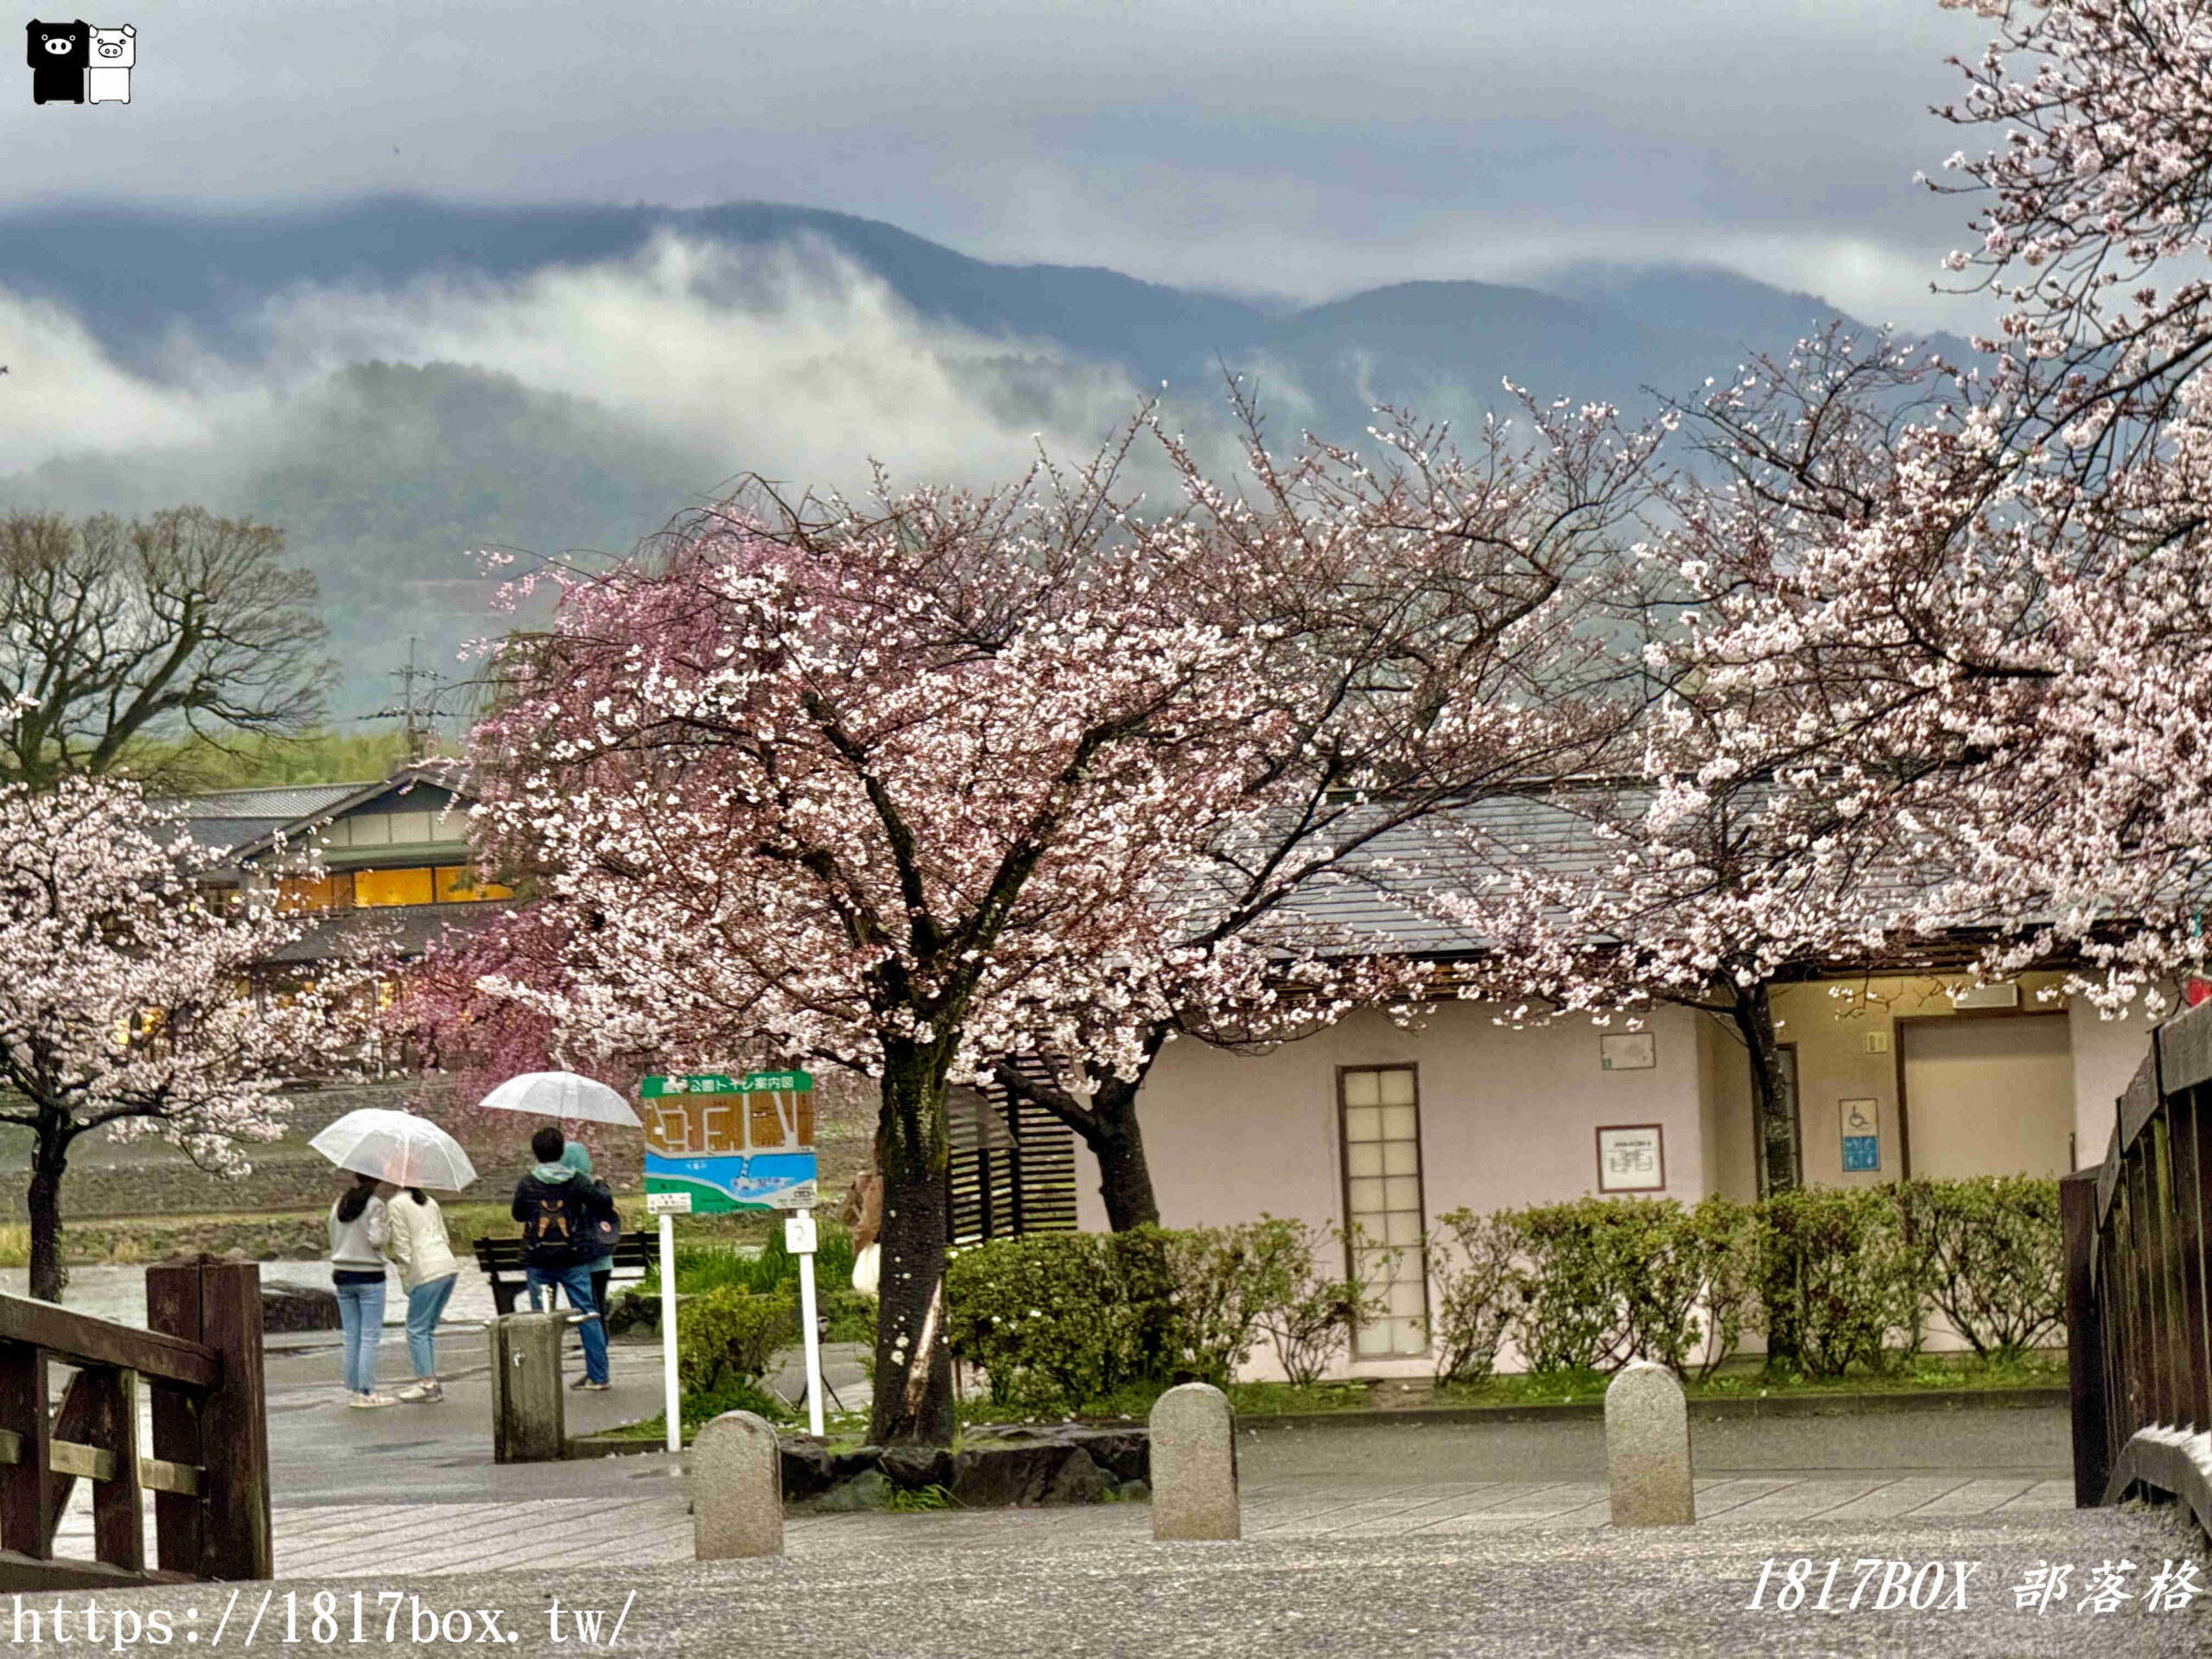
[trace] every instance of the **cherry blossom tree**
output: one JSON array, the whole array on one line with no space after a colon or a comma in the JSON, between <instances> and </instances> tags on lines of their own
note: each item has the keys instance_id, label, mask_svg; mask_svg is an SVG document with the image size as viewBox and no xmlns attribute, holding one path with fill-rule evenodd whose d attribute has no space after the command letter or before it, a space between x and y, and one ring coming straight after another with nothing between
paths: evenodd
<instances>
[{"instance_id":1,"label":"cherry blossom tree","mask_svg":"<svg viewBox=\"0 0 2212 1659\"><path fill-rule=\"evenodd\" d=\"M391 967L394 995L378 1020L385 1038L410 1052L424 1083L416 1107L474 1143L524 1150L535 1122L525 1115L480 1109L475 1103L500 1083L525 1073L556 1070L588 1076L627 1096L652 1067L652 1053L613 1051L596 1042L573 1042L560 1023L539 1007L481 989L484 982L524 982L557 991L569 983L567 965L571 951L566 909L557 902L529 900L461 925L451 925L419 957ZM572 1135L589 1134L580 1125L566 1125Z\"/></svg>"},{"instance_id":2,"label":"cherry blossom tree","mask_svg":"<svg viewBox=\"0 0 2212 1659\"><path fill-rule=\"evenodd\" d=\"M1912 808L1925 874L1913 928L1978 937L1984 975L2066 965L2075 989L2109 1014L2141 999L2155 1012L2162 982L2202 966L2212 788L2205 780L2212 470L2202 372L2212 336L2202 268L2211 132L2206 7L2183 0L2056 0L2050 4L1983 4L2000 30L1948 118L1994 132L1986 154L1954 156L1982 245L1947 262L2005 308L1978 360L1951 369L1879 342L1854 350L1832 337L1717 392L1700 413L1733 456L1732 541L1677 542L1679 575L1704 604L1696 666L1715 691L1827 683L1827 760L1942 792L1942 810Z\"/></svg>"},{"instance_id":3,"label":"cherry blossom tree","mask_svg":"<svg viewBox=\"0 0 2212 1659\"><path fill-rule=\"evenodd\" d=\"M302 935L306 923L276 913L274 893L250 890L234 900L203 882L215 857L165 822L133 783L66 779L49 791L0 785L0 1120L27 1128L35 1138L29 1192L31 1294L58 1301L67 1281L60 1259L60 1187L77 1137L102 1128L119 1140L157 1135L216 1173L245 1173L239 1142L275 1139L287 1108L280 1091L296 1077L345 1072L362 1035L359 977L342 969L261 1000L249 994L254 969Z\"/></svg>"},{"instance_id":4,"label":"cherry blossom tree","mask_svg":"<svg viewBox=\"0 0 2212 1659\"><path fill-rule=\"evenodd\" d=\"M494 856L519 850L546 878L569 938L559 977L490 976L482 982L606 1051L654 1052L667 1064L819 1061L869 1075L881 1089L875 1153L887 1183L874 1439L945 1443L952 1427L943 1302L947 1086L1005 1054L1083 1049L1111 1065L1131 1065L1141 1043L1132 1026L1101 1031L1072 1014L1147 976L1128 966L1174 947L1162 874L1198 854L1228 814L1250 807L1281 719L1255 671L1258 642L1187 613L1204 543L1183 523L1136 519L1113 493L1124 443L1072 476L1044 467L1011 490L880 493L874 506L782 502L766 490L682 524L656 561L570 585L529 683L477 734L481 825Z\"/></svg>"},{"instance_id":5,"label":"cherry blossom tree","mask_svg":"<svg viewBox=\"0 0 2212 1659\"><path fill-rule=\"evenodd\" d=\"M1349 882L1385 880L1379 851L1430 818L1591 770L1636 715L1594 618L1638 578L1621 534L1646 501L1658 428L1625 432L1609 407L1542 406L1522 393L1522 420L1488 419L1466 447L1394 410L1374 434L1381 467L1311 437L1287 459L1269 452L1256 404L1231 385L1245 446L1246 480L1234 493L1213 480L1182 441L1154 427L1206 543L1193 613L1266 643L1262 675L1277 737L1253 779L1250 809L1233 813L1178 880L1178 949L1144 959L1154 977L1072 1011L1086 1035L1063 1056L1004 1056L992 1075L1008 1094L1041 1105L1077 1132L1095 1155L1109 1224L1117 1230L1160 1220L1137 1115L1141 1088L1166 1043L1182 1036L1251 1051L1313 1031L1355 1007L1383 1005L1409 1014L1431 977L1427 968L1331 925L1318 899ZM1096 1027L1135 1029L1135 1061L1121 1065Z\"/></svg>"},{"instance_id":6,"label":"cherry blossom tree","mask_svg":"<svg viewBox=\"0 0 2212 1659\"><path fill-rule=\"evenodd\" d=\"M1966 73L1967 99L1942 112L1964 128L1986 130L1992 147L1950 160L1982 244L1946 262L2005 308L1981 378L1986 388L1957 418L1983 463L1951 501L1989 498L2006 513L2009 591L2032 596L2018 608L2029 625L1996 651L1974 638L1978 618L1928 637L1925 650L1976 664L1983 677L2035 682L2031 715L2005 734L2012 766L1972 836L1975 877L2004 890L2031 920L2011 930L1986 967L2000 973L2057 957L2082 964L2074 985L2109 1013L2141 996L2157 1012L2160 983L2203 968L2212 803L2202 737L2212 712L2208 594L2212 592L2212 425L2208 425L2206 364L2212 359L2212 287L2204 277L2212 204L2212 14L2199 0L2058 0L2043 6L1982 4L1998 36Z\"/></svg>"}]
</instances>

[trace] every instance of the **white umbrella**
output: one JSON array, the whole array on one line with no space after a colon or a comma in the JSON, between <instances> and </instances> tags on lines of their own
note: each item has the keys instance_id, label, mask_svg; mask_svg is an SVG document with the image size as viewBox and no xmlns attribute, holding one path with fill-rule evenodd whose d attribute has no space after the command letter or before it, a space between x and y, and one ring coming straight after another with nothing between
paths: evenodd
<instances>
[{"instance_id":1,"label":"white umbrella","mask_svg":"<svg viewBox=\"0 0 2212 1659\"><path fill-rule=\"evenodd\" d=\"M381 1109L359 1109L344 1115L311 1139L308 1145L344 1169L368 1174L402 1186L418 1186L457 1192L476 1180L477 1173L464 1149L454 1138L430 1121L407 1112Z\"/></svg>"},{"instance_id":2,"label":"white umbrella","mask_svg":"<svg viewBox=\"0 0 2212 1659\"><path fill-rule=\"evenodd\" d=\"M520 1075L499 1085L479 1103L483 1108L619 1126L642 1127L640 1119L620 1094L608 1086L590 1078L563 1071L546 1071Z\"/></svg>"}]
</instances>

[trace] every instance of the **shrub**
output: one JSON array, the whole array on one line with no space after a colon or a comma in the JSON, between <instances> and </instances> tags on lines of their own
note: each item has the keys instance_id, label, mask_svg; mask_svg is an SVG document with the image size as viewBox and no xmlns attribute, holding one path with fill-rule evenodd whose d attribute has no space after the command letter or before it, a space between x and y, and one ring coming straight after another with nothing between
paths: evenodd
<instances>
[{"instance_id":1,"label":"shrub","mask_svg":"<svg viewBox=\"0 0 2212 1659\"><path fill-rule=\"evenodd\" d=\"M1263 1333L1269 1312L1294 1301L1312 1266L1312 1243L1298 1224L1270 1217L1257 1222L1162 1232L1173 1309L1172 1329L1180 1368L1199 1380L1224 1386L1234 1379Z\"/></svg>"},{"instance_id":2,"label":"shrub","mask_svg":"<svg viewBox=\"0 0 2212 1659\"><path fill-rule=\"evenodd\" d=\"M2062 1325L2064 1319L2063 1248L2056 1180L2023 1175L1939 1181L1916 1179L1903 1189L1910 1241L1922 1255L1923 1293L1980 1358L2012 1361Z\"/></svg>"},{"instance_id":3,"label":"shrub","mask_svg":"<svg viewBox=\"0 0 2212 1659\"><path fill-rule=\"evenodd\" d=\"M1319 1229L1303 1222L1262 1217L1263 1224L1276 1229L1272 1282L1256 1322L1266 1333L1291 1384L1305 1387L1317 1382L1359 1321L1382 1313L1359 1281L1330 1276L1316 1264L1316 1247L1330 1241L1348 1249L1376 1278L1394 1267L1399 1250L1370 1245L1357 1230Z\"/></svg>"},{"instance_id":4,"label":"shrub","mask_svg":"<svg viewBox=\"0 0 2212 1659\"><path fill-rule=\"evenodd\" d=\"M955 1352L985 1369L995 1404L1039 1410L1081 1409L1184 1376L1226 1384L1265 1335L1294 1381L1311 1382L1324 1370L1364 1308L1358 1286L1318 1269L1315 1247L1332 1235L1300 1222L1266 1217L1233 1226L1172 1230L1145 1227L1114 1235L1042 1234L995 1242L957 1252L947 1269L948 1331Z\"/></svg>"},{"instance_id":5,"label":"shrub","mask_svg":"<svg viewBox=\"0 0 2212 1659\"><path fill-rule=\"evenodd\" d=\"M1706 1378L1738 1348L1745 1332L1756 1324L1759 1309L1754 1281L1757 1257L1757 1224L1755 1209L1713 1193L1686 1215L1686 1224L1695 1233L1703 1262L1702 1316L1699 1343L1699 1377Z\"/></svg>"},{"instance_id":6,"label":"shrub","mask_svg":"<svg viewBox=\"0 0 2212 1659\"><path fill-rule=\"evenodd\" d=\"M818 1314L828 1322L822 1339L826 1342L872 1344L876 1338L878 1314L878 1300L851 1289L849 1280L842 1287L832 1287L822 1295L817 1305Z\"/></svg>"},{"instance_id":7,"label":"shrub","mask_svg":"<svg viewBox=\"0 0 2212 1659\"><path fill-rule=\"evenodd\" d=\"M677 1313L680 1378L684 1389L709 1393L742 1379L757 1379L765 1374L773 1351L799 1339L797 1299L779 1292L764 1294L724 1287L685 1298Z\"/></svg>"},{"instance_id":8,"label":"shrub","mask_svg":"<svg viewBox=\"0 0 2212 1659\"><path fill-rule=\"evenodd\" d=\"M682 1399L682 1419L686 1440L707 1422L725 1413L741 1410L751 1412L772 1422L789 1421L794 1414L790 1404L755 1378L740 1377L726 1381L714 1390L696 1395L687 1392ZM664 1426L664 1412L660 1420Z\"/></svg>"},{"instance_id":9,"label":"shrub","mask_svg":"<svg viewBox=\"0 0 2212 1659\"><path fill-rule=\"evenodd\" d=\"M1168 1325L1172 1312L1162 1236L1150 1229L1124 1234L1041 1233L994 1242L955 1252L946 1268L947 1336L955 1353L986 1370L994 1404L1042 1410L1079 1406L1129 1384L1160 1378L1171 1351Z\"/></svg>"},{"instance_id":10,"label":"shrub","mask_svg":"<svg viewBox=\"0 0 2212 1659\"><path fill-rule=\"evenodd\" d=\"M1487 1378L1494 1369L1497 1351L1528 1294L1526 1275L1516 1263L1521 1233L1511 1214L1501 1213L1478 1217L1463 1206L1437 1218L1441 1236L1432 1235L1428 1254L1432 1293L1430 1336L1438 1381L1476 1382Z\"/></svg>"},{"instance_id":11,"label":"shrub","mask_svg":"<svg viewBox=\"0 0 2212 1659\"><path fill-rule=\"evenodd\" d=\"M1892 1185L1851 1189L1803 1189L1770 1197L1756 1206L1760 1287L1769 1333L1780 1325L1795 1332L1800 1364L1814 1377L1839 1377L1854 1363L1885 1371L1899 1364L1918 1348L1921 1277L1904 1226L1904 1209Z\"/></svg>"},{"instance_id":12,"label":"shrub","mask_svg":"<svg viewBox=\"0 0 2212 1659\"><path fill-rule=\"evenodd\" d=\"M1530 1370L1540 1373L1611 1370L1628 1358L1629 1319L1620 1291L1617 1246L1611 1230L1611 1201L1589 1197L1567 1203L1529 1208L1513 1214L1526 1266L1522 1301L1516 1323L1518 1343Z\"/></svg>"}]
</instances>

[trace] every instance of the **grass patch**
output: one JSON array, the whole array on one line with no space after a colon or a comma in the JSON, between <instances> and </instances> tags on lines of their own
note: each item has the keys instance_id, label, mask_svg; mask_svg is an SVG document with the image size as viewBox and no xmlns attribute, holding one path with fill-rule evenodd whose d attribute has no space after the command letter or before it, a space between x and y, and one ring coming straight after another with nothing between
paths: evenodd
<instances>
[{"instance_id":1,"label":"grass patch","mask_svg":"<svg viewBox=\"0 0 2212 1659\"><path fill-rule=\"evenodd\" d=\"M942 1485L933 1484L914 1489L894 1490L883 1505L887 1511L896 1513L935 1512L962 1507L949 1491Z\"/></svg>"},{"instance_id":2,"label":"grass patch","mask_svg":"<svg viewBox=\"0 0 2212 1659\"><path fill-rule=\"evenodd\" d=\"M1769 1373L1756 1358L1740 1362L1703 1382L1688 1381L1684 1389L1690 1401L1775 1396L1841 1396L1885 1392L1986 1392L2066 1385L2069 1376L2063 1350L2041 1350L2005 1363L1983 1362L1970 1355L1918 1355L1890 1371L1856 1370L1840 1379L1809 1380L1796 1374ZM1434 1403L1440 1408L1501 1408L1601 1402L1612 1377L1609 1373L1578 1371L1541 1375L1504 1375L1474 1383L1446 1383L1437 1388ZM1329 1381L1303 1387L1276 1382L1235 1382L1226 1389L1235 1413L1244 1418L1370 1410L1370 1393L1363 1382ZM1067 1417L1145 1419L1162 1389L1147 1383L1085 1403L1078 1413L1019 1417L982 1398L961 1401L956 1415L962 1426L1013 1421L1056 1422Z\"/></svg>"},{"instance_id":3,"label":"grass patch","mask_svg":"<svg viewBox=\"0 0 2212 1659\"><path fill-rule=\"evenodd\" d=\"M683 1445L690 1445L701 1427L725 1412L744 1409L777 1423L787 1423L793 1415L791 1407L763 1386L742 1380L705 1393L686 1392L681 1398ZM666 1440L665 1411L648 1418L596 1433L594 1437L663 1443Z\"/></svg>"},{"instance_id":4,"label":"grass patch","mask_svg":"<svg viewBox=\"0 0 2212 1659\"><path fill-rule=\"evenodd\" d=\"M758 1243L735 1238L692 1238L677 1244L674 1253L677 1294L683 1297L729 1288L756 1294L798 1292L798 1263L785 1248L779 1226ZM818 1313L830 1321L823 1341L874 1343L876 1332L876 1302L850 1288L854 1254L849 1233L832 1223L820 1224L815 1267ZM658 1330L660 1278L657 1262L642 1277L610 1297L609 1329L618 1333L635 1329Z\"/></svg>"}]
</instances>

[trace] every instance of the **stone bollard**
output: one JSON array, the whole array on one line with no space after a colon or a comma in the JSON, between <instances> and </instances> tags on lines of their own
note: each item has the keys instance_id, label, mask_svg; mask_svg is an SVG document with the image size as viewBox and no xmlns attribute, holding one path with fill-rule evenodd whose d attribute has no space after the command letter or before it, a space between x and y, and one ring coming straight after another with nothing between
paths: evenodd
<instances>
[{"instance_id":1,"label":"stone bollard","mask_svg":"<svg viewBox=\"0 0 2212 1659\"><path fill-rule=\"evenodd\" d=\"M1623 1368L1607 1389L1604 1407L1607 1473L1611 1523L1617 1527L1691 1524L1694 1519L1692 1459L1684 1393L1674 1374L1663 1365L1639 1361Z\"/></svg>"},{"instance_id":2,"label":"stone bollard","mask_svg":"<svg viewBox=\"0 0 2212 1659\"><path fill-rule=\"evenodd\" d=\"M718 1415L699 1430L690 1452L689 1479L693 1499L696 1560L707 1560L781 1555L784 1547L781 1460L775 1427L754 1414L735 1410Z\"/></svg>"},{"instance_id":3,"label":"stone bollard","mask_svg":"<svg viewBox=\"0 0 2212 1659\"><path fill-rule=\"evenodd\" d=\"M1170 1389L1157 1400L1148 1420L1154 1537L1160 1541L1233 1541L1242 1537L1233 1417L1226 1395L1219 1389L1204 1383L1187 1383Z\"/></svg>"},{"instance_id":4,"label":"stone bollard","mask_svg":"<svg viewBox=\"0 0 2212 1659\"><path fill-rule=\"evenodd\" d=\"M489 1327L491 1402L493 1416L493 1445L495 1463L558 1460L566 1457L565 1397L560 1370L560 1345L567 1319L563 1313L513 1313L494 1319Z\"/></svg>"}]
</instances>

